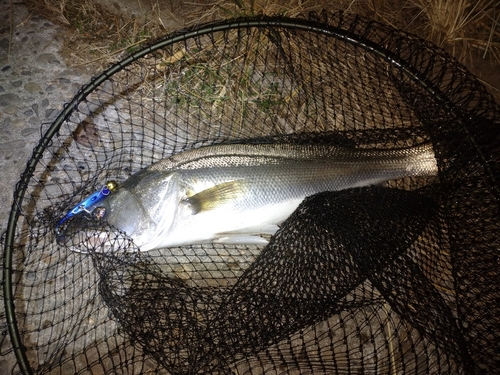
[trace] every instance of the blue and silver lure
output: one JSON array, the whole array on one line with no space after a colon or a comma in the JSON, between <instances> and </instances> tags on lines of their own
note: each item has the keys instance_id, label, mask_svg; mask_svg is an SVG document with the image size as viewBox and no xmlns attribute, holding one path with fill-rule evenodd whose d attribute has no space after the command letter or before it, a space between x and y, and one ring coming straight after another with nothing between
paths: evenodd
<instances>
[{"instance_id":1,"label":"blue and silver lure","mask_svg":"<svg viewBox=\"0 0 500 375\"><path fill-rule=\"evenodd\" d=\"M79 214L82 212L92 213L94 206L98 203L104 200L112 192L116 189L117 185L115 181L110 181L105 184L101 189L95 192L89 196L79 203L62 218L59 222L56 227L56 231L58 231L60 226L68 220L74 216Z\"/></svg>"}]
</instances>

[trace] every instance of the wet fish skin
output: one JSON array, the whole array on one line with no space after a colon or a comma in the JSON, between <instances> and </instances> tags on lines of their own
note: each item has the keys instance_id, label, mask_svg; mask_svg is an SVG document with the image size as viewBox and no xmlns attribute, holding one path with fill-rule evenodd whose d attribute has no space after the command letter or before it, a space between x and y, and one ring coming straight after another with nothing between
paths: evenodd
<instances>
[{"instance_id":1,"label":"wet fish skin","mask_svg":"<svg viewBox=\"0 0 500 375\"><path fill-rule=\"evenodd\" d=\"M99 203L99 209L105 209L103 220L126 233L143 252L159 248L211 242L255 244L264 244L268 242L259 234L274 234L278 227L295 209L305 197L324 191L334 191L376 184L392 179L408 176L429 176L438 173L433 150L430 144L407 148L386 150L345 148L328 145L262 144L223 144L200 148L180 153L156 163L134 174L103 201ZM58 239L60 243L68 244L76 231L84 230L89 221L76 215L62 232ZM92 244L101 243L105 248L108 244L106 236L92 236ZM86 245L81 243L72 243L77 247Z\"/></svg>"}]
</instances>

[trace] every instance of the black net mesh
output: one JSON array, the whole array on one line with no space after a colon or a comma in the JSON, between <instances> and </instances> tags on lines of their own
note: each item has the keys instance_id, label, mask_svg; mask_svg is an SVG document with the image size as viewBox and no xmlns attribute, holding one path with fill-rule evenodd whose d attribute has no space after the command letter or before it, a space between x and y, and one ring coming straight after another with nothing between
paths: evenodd
<instances>
[{"instance_id":1,"label":"black net mesh","mask_svg":"<svg viewBox=\"0 0 500 375\"><path fill-rule=\"evenodd\" d=\"M18 185L4 245L4 296L10 339L4 337L3 354L16 353L19 365L8 371L47 374L91 373L238 374L364 374L495 373L500 366L499 217L499 108L474 77L441 50L417 38L376 23L340 13L312 15L306 19L252 18L215 24L172 35L127 58L98 77L80 91L42 138ZM133 173L161 159L191 148L225 142L273 142L286 140L291 143L335 143L360 148L394 148L432 142L439 169L439 177L406 177L377 186L322 193L306 198L266 246L205 244L141 252L125 234L108 226L109 238L116 243L117 252L76 252L57 243L55 229L63 214L108 181L124 181Z\"/></svg>"}]
</instances>

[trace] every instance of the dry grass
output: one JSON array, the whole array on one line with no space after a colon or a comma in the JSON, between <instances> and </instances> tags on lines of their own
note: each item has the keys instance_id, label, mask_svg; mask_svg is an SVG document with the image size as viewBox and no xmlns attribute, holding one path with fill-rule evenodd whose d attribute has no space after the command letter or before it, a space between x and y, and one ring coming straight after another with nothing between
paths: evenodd
<instances>
[{"instance_id":1,"label":"dry grass","mask_svg":"<svg viewBox=\"0 0 500 375\"><path fill-rule=\"evenodd\" d=\"M113 12L92 0L77 0L73 1L59 0L29 0L28 4L32 10L42 14L52 21L66 28L68 32L63 48L63 52L70 65L85 67L94 72L99 70L117 60L125 53L133 52L141 44L150 39L166 33L167 31L154 15L150 20L134 18L130 18L124 15Z\"/></svg>"},{"instance_id":2,"label":"dry grass","mask_svg":"<svg viewBox=\"0 0 500 375\"><path fill-rule=\"evenodd\" d=\"M214 0L209 2L198 0L183 2L179 0L152 0L148 9L144 8L145 1L140 9L143 15L132 17L104 7L101 0L28 0L29 5L37 12L66 27L68 31L65 48L65 55L70 65L86 67L94 73L120 59L123 55L136 49L140 44L178 29L225 18L259 14L279 14L292 17L312 11L341 9L348 12L357 13L418 35L444 48L486 81L500 100L500 78L487 71L500 67L500 13L495 0L337 0L329 2L324 0Z\"/></svg>"},{"instance_id":3,"label":"dry grass","mask_svg":"<svg viewBox=\"0 0 500 375\"><path fill-rule=\"evenodd\" d=\"M493 95L498 103L500 103L500 76L496 73L500 67L500 9L498 5L498 0L408 0L405 8L414 13L414 25L409 30L427 39L446 50L473 72L486 86Z\"/></svg>"},{"instance_id":4,"label":"dry grass","mask_svg":"<svg viewBox=\"0 0 500 375\"><path fill-rule=\"evenodd\" d=\"M485 58L489 55L500 63L500 28L498 24L500 20L500 8L495 0L484 0L480 1L462 0L412 0L408 5L416 8L423 19L422 25L426 36L437 45L449 49L453 55L463 62L477 51L481 57Z\"/></svg>"},{"instance_id":5,"label":"dry grass","mask_svg":"<svg viewBox=\"0 0 500 375\"><path fill-rule=\"evenodd\" d=\"M312 11L320 11L325 7L342 9L347 7L348 2L340 0L330 3L323 1L308 0L304 1L300 0L252 0L248 1L242 0L216 0L208 4L192 4L193 7L192 12L187 13L185 18L188 25L198 24L214 20L218 20L226 18L256 15L259 14L276 15L277 14L290 17L295 17L302 13L306 13Z\"/></svg>"}]
</instances>

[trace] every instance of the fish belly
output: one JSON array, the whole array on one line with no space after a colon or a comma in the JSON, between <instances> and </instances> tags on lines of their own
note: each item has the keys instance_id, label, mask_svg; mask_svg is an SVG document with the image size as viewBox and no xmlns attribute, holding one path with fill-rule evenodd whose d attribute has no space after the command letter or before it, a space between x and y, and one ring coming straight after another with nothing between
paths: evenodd
<instances>
[{"instance_id":1,"label":"fish belly","mask_svg":"<svg viewBox=\"0 0 500 375\"><path fill-rule=\"evenodd\" d=\"M233 206L223 207L187 217L183 220L178 220L163 237L160 247L169 247L208 242L235 244L266 244L267 240L259 235L263 234L272 235L278 230L278 225L291 215L304 198L295 198L262 205L252 209L239 210ZM143 246L141 250L147 251L149 246Z\"/></svg>"}]
</instances>

